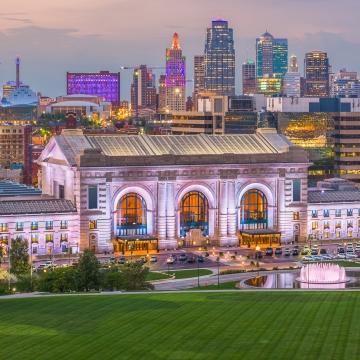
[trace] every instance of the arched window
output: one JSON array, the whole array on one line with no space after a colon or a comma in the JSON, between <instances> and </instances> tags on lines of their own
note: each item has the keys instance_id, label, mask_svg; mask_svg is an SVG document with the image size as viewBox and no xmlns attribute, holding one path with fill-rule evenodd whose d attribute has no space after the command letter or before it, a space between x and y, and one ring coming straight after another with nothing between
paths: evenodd
<instances>
[{"instance_id":1,"label":"arched window","mask_svg":"<svg viewBox=\"0 0 360 360\"><path fill-rule=\"evenodd\" d=\"M242 230L257 229L266 229L268 226L268 203L266 197L262 191L255 189L251 189L244 194L241 200L241 221L240 225Z\"/></svg>"},{"instance_id":2,"label":"arched window","mask_svg":"<svg viewBox=\"0 0 360 360\"><path fill-rule=\"evenodd\" d=\"M181 201L180 212L180 235L185 236L187 232L191 229L198 229L202 230L203 235L208 235L208 228L209 208L208 201L206 197L203 193L196 191L191 191L184 196Z\"/></svg>"},{"instance_id":3,"label":"arched window","mask_svg":"<svg viewBox=\"0 0 360 360\"><path fill-rule=\"evenodd\" d=\"M147 212L146 203L144 199L139 195L135 193L128 193L121 198L118 204L117 211L117 230L118 236L124 236L147 235Z\"/></svg>"}]
</instances>

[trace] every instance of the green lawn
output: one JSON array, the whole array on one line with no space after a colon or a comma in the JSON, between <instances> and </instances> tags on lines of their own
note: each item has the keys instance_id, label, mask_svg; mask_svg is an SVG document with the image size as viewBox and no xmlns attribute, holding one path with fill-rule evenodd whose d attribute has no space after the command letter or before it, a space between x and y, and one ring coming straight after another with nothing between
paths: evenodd
<instances>
[{"instance_id":1,"label":"green lawn","mask_svg":"<svg viewBox=\"0 0 360 360\"><path fill-rule=\"evenodd\" d=\"M219 286L217 284L211 285L206 285L198 287L195 287L192 289L197 290L195 289L204 290L208 290L227 289L237 289L236 286L237 285L239 284L239 281L232 281L228 282L220 283Z\"/></svg>"},{"instance_id":2,"label":"green lawn","mask_svg":"<svg viewBox=\"0 0 360 360\"><path fill-rule=\"evenodd\" d=\"M170 277L168 274L159 272L149 272L146 278L147 281L151 281L167 279Z\"/></svg>"},{"instance_id":3,"label":"green lawn","mask_svg":"<svg viewBox=\"0 0 360 360\"><path fill-rule=\"evenodd\" d=\"M360 360L360 292L246 292L240 291L231 293L212 293L206 292L188 293L103 296L99 295L85 296L69 296L45 298L0 300L0 359L42 360L53 359L67 360L72 359L164 359L179 360L194 359L289 360L330 360Z\"/></svg>"},{"instance_id":4,"label":"green lawn","mask_svg":"<svg viewBox=\"0 0 360 360\"><path fill-rule=\"evenodd\" d=\"M169 273L172 275L173 274L175 275L175 279L182 279L196 277L198 276L198 270L196 269L192 269L190 270L183 270L171 271L171 269ZM212 274L212 271L207 269L199 269L199 276L209 275Z\"/></svg>"}]
</instances>

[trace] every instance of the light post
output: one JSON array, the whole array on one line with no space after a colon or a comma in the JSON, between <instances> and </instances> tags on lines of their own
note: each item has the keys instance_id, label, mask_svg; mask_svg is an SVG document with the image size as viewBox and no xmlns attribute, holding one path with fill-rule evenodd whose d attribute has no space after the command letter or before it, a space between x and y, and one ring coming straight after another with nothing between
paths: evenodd
<instances>
[{"instance_id":1,"label":"light post","mask_svg":"<svg viewBox=\"0 0 360 360\"><path fill-rule=\"evenodd\" d=\"M345 262L347 259L347 247L346 249L347 244L348 243L344 242L344 246L345 256Z\"/></svg>"},{"instance_id":2,"label":"light post","mask_svg":"<svg viewBox=\"0 0 360 360\"><path fill-rule=\"evenodd\" d=\"M200 287L199 272L199 256L197 256L197 270L198 284L198 289Z\"/></svg>"},{"instance_id":3,"label":"light post","mask_svg":"<svg viewBox=\"0 0 360 360\"><path fill-rule=\"evenodd\" d=\"M32 240L30 237L30 286L32 292L33 289L33 267L32 250Z\"/></svg>"},{"instance_id":4,"label":"light post","mask_svg":"<svg viewBox=\"0 0 360 360\"><path fill-rule=\"evenodd\" d=\"M10 252L11 248L11 240L9 240L8 251L8 288L9 292L11 288L11 250Z\"/></svg>"},{"instance_id":5,"label":"light post","mask_svg":"<svg viewBox=\"0 0 360 360\"><path fill-rule=\"evenodd\" d=\"M219 274L220 276L219 272L219 268L220 260L219 255L216 260L217 264L217 285L219 289L219 283L220 285L219 278Z\"/></svg>"}]
</instances>

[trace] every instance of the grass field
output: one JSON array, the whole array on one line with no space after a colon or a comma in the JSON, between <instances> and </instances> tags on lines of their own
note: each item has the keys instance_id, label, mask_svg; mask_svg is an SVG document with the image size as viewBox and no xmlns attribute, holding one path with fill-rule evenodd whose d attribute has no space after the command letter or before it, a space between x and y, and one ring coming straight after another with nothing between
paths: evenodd
<instances>
[{"instance_id":1,"label":"grass field","mask_svg":"<svg viewBox=\"0 0 360 360\"><path fill-rule=\"evenodd\" d=\"M71 296L0 300L0 359L42 360L51 359L170 359L174 360L199 359L235 359L268 360L277 359L356 360L360 358L360 292L240 292L231 293L188 293L103 296Z\"/></svg>"}]
</instances>

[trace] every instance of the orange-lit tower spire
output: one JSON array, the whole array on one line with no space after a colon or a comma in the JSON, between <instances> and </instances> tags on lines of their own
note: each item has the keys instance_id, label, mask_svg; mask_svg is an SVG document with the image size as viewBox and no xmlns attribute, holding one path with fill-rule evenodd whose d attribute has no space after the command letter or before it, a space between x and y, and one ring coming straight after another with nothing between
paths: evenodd
<instances>
[{"instance_id":1,"label":"orange-lit tower spire","mask_svg":"<svg viewBox=\"0 0 360 360\"><path fill-rule=\"evenodd\" d=\"M173 50L177 50L181 49L180 45L179 36L177 32L176 31L173 35L172 44L172 48Z\"/></svg>"}]
</instances>

